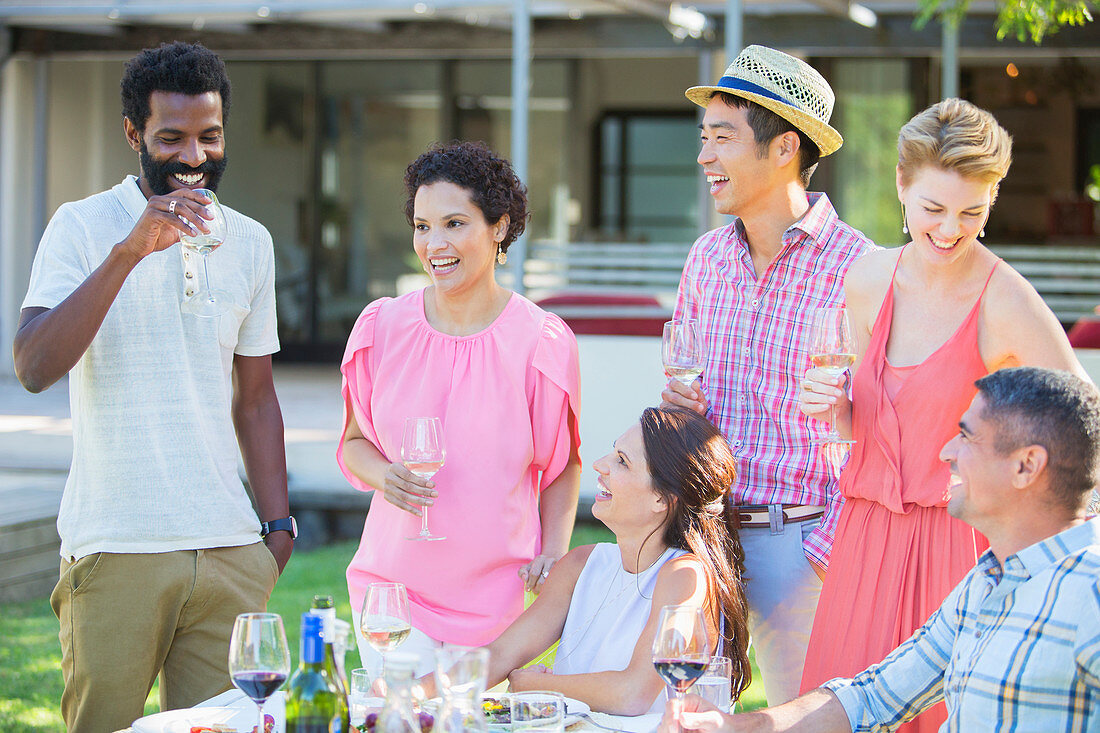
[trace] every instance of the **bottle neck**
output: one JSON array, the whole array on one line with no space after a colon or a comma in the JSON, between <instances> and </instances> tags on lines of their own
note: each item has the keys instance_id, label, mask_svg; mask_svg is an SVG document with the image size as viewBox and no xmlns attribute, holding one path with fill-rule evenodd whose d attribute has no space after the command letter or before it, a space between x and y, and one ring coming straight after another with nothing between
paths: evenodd
<instances>
[{"instance_id":1,"label":"bottle neck","mask_svg":"<svg viewBox=\"0 0 1100 733\"><path fill-rule=\"evenodd\" d=\"M319 635L313 634L307 634L302 636L300 646L300 662L303 667L316 665L319 666L323 662L325 655L325 644Z\"/></svg>"}]
</instances>

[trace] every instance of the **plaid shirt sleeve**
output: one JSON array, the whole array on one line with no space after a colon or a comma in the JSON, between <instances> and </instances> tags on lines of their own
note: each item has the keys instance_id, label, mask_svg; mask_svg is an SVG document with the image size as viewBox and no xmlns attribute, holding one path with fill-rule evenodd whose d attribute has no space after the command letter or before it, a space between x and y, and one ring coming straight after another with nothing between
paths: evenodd
<instances>
[{"instance_id":1,"label":"plaid shirt sleeve","mask_svg":"<svg viewBox=\"0 0 1100 733\"><path fill-rule=\"evenodd\" d=\"M852 679L832 679L822 686L834 692L847 713L853 733L867 733L891 730L943 699L944 677L959 624L957 608L968 582L964 582L957 587L924 625L880 663L872 666Z\"/></svg>"},{"instance_id":2,"label":"plaid shirt sleeve","mask_svg":"<svg viewBox=\"0 0 1100 733\"><path fill-rule=\"evenodd\" d=\"M828 493L825 505L825 511L818 526L804 539L803 550L807 557L822 567L827 569L831 556L831 549L844 501L842 494L838 490L833 490Z\"/></svg>"}]
</instances>

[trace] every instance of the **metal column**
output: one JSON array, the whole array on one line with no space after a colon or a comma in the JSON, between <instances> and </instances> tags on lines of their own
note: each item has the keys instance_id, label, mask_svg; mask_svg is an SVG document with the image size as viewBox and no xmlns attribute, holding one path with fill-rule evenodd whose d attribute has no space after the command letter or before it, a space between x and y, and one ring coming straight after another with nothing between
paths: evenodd
<instances>
[{"instance_id":1,"label":"metal column","mask_svg":"<svg viewBox=\"0 0 1100 733\"><path fill-rule=\"evenodd\" d=\"M725 27L725 56L723 69L731 63L743 47L743 0L727 0L726 4Z\"/></svg>"},{"instance_id":2,"label":"metal column","mask_svg":"<svg viewBox=\"0 0 1100 733\"><path fill-rule=\"evenodd\" d=\"M959 34L958 23L952 18L945 17L942 22L941 61L941 99L959 96L959 62L958 58L959 46Z\"/></svg>"},{"instance_id":3,"label":"metal column","mask_svg":"<svg viewBox=\"0 0 1100 733\"><path fill-rule=\"evenodd\" d=\"M515 172L521 181L528 185L529 101L531 53L531 20L529 0L513 0L513 39L512 62L511 161ZM527 237L525 233L509 247L509 261L513 278L512 288L522 295L525 291L523 280Z\"/></svg>"}]
</instances>

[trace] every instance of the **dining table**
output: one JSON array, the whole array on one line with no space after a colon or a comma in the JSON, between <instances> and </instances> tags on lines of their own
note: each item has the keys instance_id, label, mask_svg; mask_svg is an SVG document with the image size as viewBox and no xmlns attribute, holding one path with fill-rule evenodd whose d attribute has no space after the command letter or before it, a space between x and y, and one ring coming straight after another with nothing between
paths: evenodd
<instances>
[{"instance_id":1,"label":"dining table","mask_svg":"<svg viewBox=\"0 0 1100 733\"><path fill-rule=\"evenodd\" d=\"M564 728L570 733L607 733L611 731L620 731L624 733L650 733L655 730L660 720L660 714L649 714L637 716L619 716L596 712L592 712L579 716L579 720ZM254 716L256 712L255 704L237 689L231 689L202 702L190 709L196 713L195 719L202 718L202 708L237 708L250 711ZM280 690L265 706L265 712L272 714L276 721L275 733L284 733L283 694ZM133 727L124 729L115 733L177 733L177 728L160 725L147 726L143 724L150 719L136 720ZM180 729L178 733L189 733Z\"/></svg>"}]
</instances>

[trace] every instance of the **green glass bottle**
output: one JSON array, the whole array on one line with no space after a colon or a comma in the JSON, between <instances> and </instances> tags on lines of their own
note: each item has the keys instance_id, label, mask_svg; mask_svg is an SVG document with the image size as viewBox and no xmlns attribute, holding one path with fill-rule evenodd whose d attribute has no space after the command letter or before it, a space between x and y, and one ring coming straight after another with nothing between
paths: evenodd
<instances>
[{"instance_id":1,"label":"green glass bottle","mask_svg":"<svg viewBox=\"0 0 1100 733\"><path fill-rule=\"evenodd\" d=\"M349 720L347 699L325 668L325 646L322 637L322 617L307 612L302 615L301 624L300 663L287 685L286 704L286 733L349 733Z\"/></svg>"},{"instance_id":2,"label":"green glass bottle","mask_svg":"<svg viewBox=\"0 0 1100 733\"><path fill-rule=\"evenodd\" d=\"M336 614L333 597L329 595L314 595L310 612L321 617L323 621L322 630L322 636L325 646L325 667L329 674L336 682L345 698L348 693L347 684L340 673L340 669L336 663L335 648L335 630Z\"/></svg>"}]
</instances>

